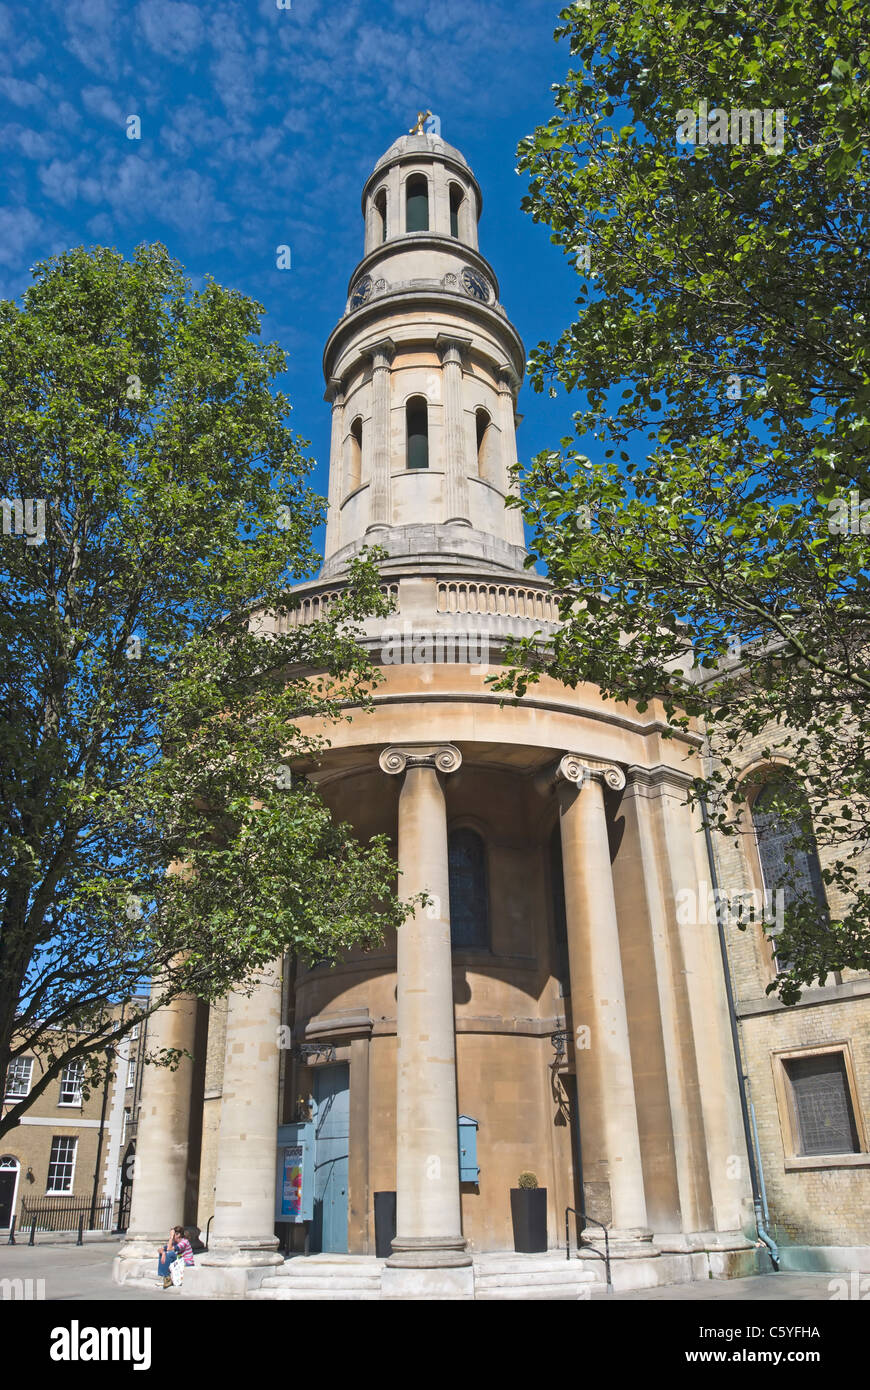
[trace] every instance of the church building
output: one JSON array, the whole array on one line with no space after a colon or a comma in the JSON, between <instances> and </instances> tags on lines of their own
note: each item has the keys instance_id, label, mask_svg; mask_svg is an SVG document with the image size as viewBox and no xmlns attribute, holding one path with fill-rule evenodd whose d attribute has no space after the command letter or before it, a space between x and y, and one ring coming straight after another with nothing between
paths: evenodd
<instances>
[{"instance_id":1,"label":"church building","mask_svg":"<svg viewBox=\"0 0 870 1390\"><path fill-rule=\"evenodd\" d=\"M517 395L524 373L524 346L501 301L497 274L477 245L483 194L464 156L438 136L418 132L399 138L376 164L362 191L364 254L350 277L346 308L324 348L324 373L332 423L325 558L319 578L296 589L295 623L315 620L341 590L348 564L364 545L383 547L382 580L395 612L367 623L367 641L383 674L372 709L328 731L331 743L310 773L331 810L364 838L384 832L395 842L403 898L425 892L429 903L378 949L334 961L276 963L250 996L234 992L222 1008L181 1001L152 1019L149 1043L190 1052L176 1071L145 1069L130 1230L115 1267L118 1279L154 1276L157 1246L175 1222L196 1223L208 1245L188 1283L192 1293L261 1298L317 1293L317 1269L357 1271L371 1298L473 1298L499 1259L523 1288L516 1220L533 1174L546 1207L545 1247L535 1268L566 1266L575 1285L610 1278L617 1289L754 1273L758 1262L752 1175L720 937L705 912L711 875L706 840L685 791L700 769L700 734L665 738L664 711L608 702L589 684L570 689L544 677L519 700L504 700L487 681L502 665L505 637L553 633L559 615L546 578L526 568L521 512L505 506L516 456ZM566 1220L573 1260L565 1262Z\"/></svg>"}]
</instances>

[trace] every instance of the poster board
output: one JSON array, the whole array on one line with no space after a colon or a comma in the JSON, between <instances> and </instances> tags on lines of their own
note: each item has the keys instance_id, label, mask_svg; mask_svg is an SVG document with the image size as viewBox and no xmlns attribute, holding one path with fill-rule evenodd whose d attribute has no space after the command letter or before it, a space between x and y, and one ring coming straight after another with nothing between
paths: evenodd
<instances>
[{"instance_id":1,"label":"poster board","mask_svg":"<svg viewBox=\"0 0 870 1390\"><path fill-rule=\"evenodd\" d=\"M313 1219L314 1191L314 1122L281 1125L278 1130L275 1221L280 1223L299 1224Z\"/></svg>"}]
</instances>

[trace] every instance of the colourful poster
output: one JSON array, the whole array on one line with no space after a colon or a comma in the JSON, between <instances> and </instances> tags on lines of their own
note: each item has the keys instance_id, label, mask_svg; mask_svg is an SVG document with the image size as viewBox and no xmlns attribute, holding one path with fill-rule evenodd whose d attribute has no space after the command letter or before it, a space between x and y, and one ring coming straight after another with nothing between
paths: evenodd
<instances>
[{"instance_id":1,"label":"colourful poster","mask_svg":"<svg viewBox=\"0 0 870 1390\"><path fill-rule=\"evenodd\" d=\"M283 1148L281 1216L298 1219L302 1216L303 1148L300 1144Z\"/></svg>"}]
</instances>

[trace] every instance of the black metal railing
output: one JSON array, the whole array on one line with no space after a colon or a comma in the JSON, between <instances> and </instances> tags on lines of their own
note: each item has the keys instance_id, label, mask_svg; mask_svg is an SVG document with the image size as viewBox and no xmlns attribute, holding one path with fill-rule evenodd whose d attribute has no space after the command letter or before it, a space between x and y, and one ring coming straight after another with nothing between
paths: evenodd
<instances>
[{"instance_id":1,"label":"black metal railing","mask_svg":"<svg viewBox=\"0 0 870 1390\"><path fill-rule=\"evenodd\" d=\"M113 1202L108 1197L94 1204L92 1221L91 1218L91 1201L87 1199L44 1198L30 1204L25 1196L22 1201L21 1227L54 1232L78 1230L81 1217L86 1229L109 1230L111 1225Z\"/></svg>"},{"instance_id":2,"label":"black metal railing","mask_svg":"<svg viewBox=\"0 0 870 1390\"><path fill-rule=\"evenodd\" d=\"M570 1244L570 1224L569 1217L571 1213L582 1218L584 1224L578 1237L578 1255L581 1248L588 1250L593 1255L602 1259L605 1265L607 1288L609 1293L613 1292L611 1276L611 1267L609 1251L609 1240L608 1231L604 1224L591 1217L582 1209L578 1209L568 1206L565 1213L566 1249L566 1259L570 1260L571 1255ZM589 1241L583 1239L582 1231L588 1221L597 1226L603 1231L605 1248L604 1253Z\"/></svg>"}]
</instances>

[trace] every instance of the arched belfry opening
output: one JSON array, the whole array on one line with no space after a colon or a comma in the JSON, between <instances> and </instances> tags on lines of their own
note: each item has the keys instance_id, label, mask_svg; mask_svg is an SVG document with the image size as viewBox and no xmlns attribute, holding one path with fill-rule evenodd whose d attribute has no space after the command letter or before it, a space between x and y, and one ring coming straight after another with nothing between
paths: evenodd
<instances>
[{"instance_id":1,"label":"arched belfry opening","mask_svg":"<svg viewBox=\"0 0 870 1390\"><path fill-rule=\"evenodd\" d=\"M449 193L450 223L450 235L458 239L460 236L460 216L465 196L462 188L455 183L451 183Z\"/></svg>"},{"instance_id":2,"label":"arched belfry opening","mask_svg":"<svg viewBox=\"0 0 870 1390\"><path fill-rule=\"evenodd\" d=\"M376 240L378 244L382 244L388 239L387 189L381 189L376 195L374 199Z\"/></svg>"},{"instance_id":3,"label":"arched belfry opening","mask_svg":"<svg viewBox=\"0 0 870 1390\"><path fill-rule=\"evenodd\" d=\"M425 397L417 396L409 399L406 406L407 469L427 469L429 465L429 442L428 405Z\"/></svg>"},{"instance_id":4,"label":"arched belfry opening","mask_svg":"<svg viewBox=\"0 0 870 1390\"><path fill-rule=\"evenodd\" d=\"M425 175L412 175L408 180L406 187L406 231L410 233L428 231L430 226L429 213L429 200L428 183Z\"/></svg>"},{"instance_id":5,"label":"arched belfry opening","mask_svg":"<svg viewBox=\"0 0 870 1390\"><path fill-rule=\"evenodd\" d=\"M363 422L361 417L357 417L352 423L350 428L348 469L347 480L347 491L352 492L361 485L362 473Z\"/></svg>"},{"instance_id":6,"label":"arched belfry opening","mask_svg":"<svg viewBox=\"0 0 870 1390\"><path fill-rule=\"evenodd\" d=\"M479 477L486 480L490 480L490 457L493 433L491 416L485 408L477 408L475 419L476 428L477 472Z\"/></svg>"}]
</instances>

